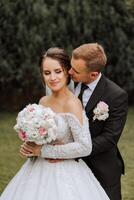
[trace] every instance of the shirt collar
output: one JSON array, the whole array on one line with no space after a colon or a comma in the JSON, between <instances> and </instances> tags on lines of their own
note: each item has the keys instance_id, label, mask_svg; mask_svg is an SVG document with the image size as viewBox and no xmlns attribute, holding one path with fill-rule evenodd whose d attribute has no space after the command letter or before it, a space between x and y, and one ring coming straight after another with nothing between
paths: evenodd
<instances>
[{"instance_id":1,"label":"shirt collar","mask_svg":"<svg viewBox=\"0 0 134 200\"><path fill-rule=\"evenodd\" d=\"M95 88L101 77L103 75L100 73L96 80L88 84L87 85L92 92Z\"/></svg>"}]
</instances>

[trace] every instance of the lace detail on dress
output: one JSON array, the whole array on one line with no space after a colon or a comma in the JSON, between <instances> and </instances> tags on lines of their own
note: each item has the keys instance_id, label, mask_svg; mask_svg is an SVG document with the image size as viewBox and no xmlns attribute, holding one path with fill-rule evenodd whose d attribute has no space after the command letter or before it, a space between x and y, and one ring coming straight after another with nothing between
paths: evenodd
<instances>
[{"instance_id":1,"label":"lace detail on dress","mask_svg":"<svg viewBox=\"0 0 134 200\"><path fill-rule=\"evenodd\" d=\"M90 154L92 149L91 137L90 134L88 120L84 111L83 112L83 125L81 125L78 119L73 114L69 113L58 113L56 116L56 118L58 126L58 134L57 132L58 137L57 138L65 144L60 145L56 145L54 146L49 144L45 144L42 148L41 153L41 157L46 158L60 159L61 158L69 159L86 156Z\"/></svg>"}]
</instances>

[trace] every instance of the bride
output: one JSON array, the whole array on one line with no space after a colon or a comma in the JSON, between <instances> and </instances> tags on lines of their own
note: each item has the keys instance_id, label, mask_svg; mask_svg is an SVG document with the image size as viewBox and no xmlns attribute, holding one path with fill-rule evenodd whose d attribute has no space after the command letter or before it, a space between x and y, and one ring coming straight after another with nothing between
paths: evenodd
<instances>
[{"instance_id":1,"label":"bride","mask_svg":"<svg viewBox=\"0 0 134 200\"><path fill-rule=\"evenodd\" d=\"M68 88L67 86L70 82L70 78L68 74L68 71L71 67L69 58L63 49L57 48L51 48L41 57L40 64L40 68L43 84L46 84L51 90L51 95L42 97L39 103L45 107L50 107L56 114L55 119L58 127L57 140L54 144L48 144L31 146L25 143L21 146L20 152L22 156L26 156L28 158L19 171L6 187L0 198L0 200L71 200L85 200L89 199L94 200L109 200L109 199L102 187L86 164L80 159L76 161L75 158L83 157L89 155L92 150L92 146L90 134L88 126L88 120L80 102ZM33 161L28 157L37 156L37 159Z\"/></svg>"}]
</instances>

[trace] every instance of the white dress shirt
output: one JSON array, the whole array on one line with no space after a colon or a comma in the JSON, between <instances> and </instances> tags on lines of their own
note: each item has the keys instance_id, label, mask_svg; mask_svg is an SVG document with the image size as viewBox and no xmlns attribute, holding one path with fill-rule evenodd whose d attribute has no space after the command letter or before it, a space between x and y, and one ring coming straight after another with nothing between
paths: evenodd
<instances>
[{"instance_id":1,"label":"white dress shirt","mask_svg":"<svg viewBox=\"0 0 134 200\"><path fill-rule=\"evenodd\" d=\"M85 108L85 107L93 92L102 75L101 73L100 73L96 80L86 85L89 87L89 88L84 91L82 98L82 100L84 108ZM78 84L74 90L74 93L77 97L79 95L81 88L81 83L78 83Z\"/></svg>"}]
</instances>

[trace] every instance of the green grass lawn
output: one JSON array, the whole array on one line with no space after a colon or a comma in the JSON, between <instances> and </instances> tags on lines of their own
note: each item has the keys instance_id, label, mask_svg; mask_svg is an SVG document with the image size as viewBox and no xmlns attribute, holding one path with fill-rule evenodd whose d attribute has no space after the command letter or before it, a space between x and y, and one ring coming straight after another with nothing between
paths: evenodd
<instances>
[{"instance_id":1,"label":"green grass lawn","mask_svg":"<svg viewBox=\"0 0 134 200\"><path fill-rule=\"evenodd\" d=\"M120 150L125 162L126 170L125 176L122 176L122 188L123 200L134 200L134 107L132 108L130 108L129 111L127 119L127 123L126 123L124 131L119 143L119 146Z\"/></svg>"},{"instance_id":2,"label":"green grass lawn","mask_svg":"<svg viewBox=\"0 0 134 200\"><path fill-rule=\"evenodd\" d=\"M16 132L12 129L15 124L15 122L16 114L2 113L0 115L0 193L1 193L11 178L14 176L21 166L25 161L25 159L21 158L19 154L19 149L21 142L18 138ZM134 108L130 108L128 116L126 125L122 136L119 143L119 147L125 161L126 168L126 172L125 176L122 177L122 188L123 200L130 200L134 199L134 161L133 157L134 149Z\"/></svg>"}]
</instances>

